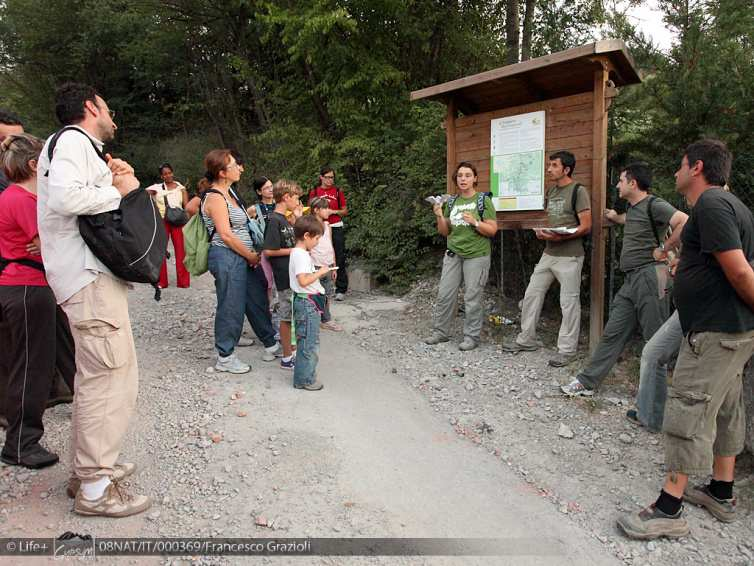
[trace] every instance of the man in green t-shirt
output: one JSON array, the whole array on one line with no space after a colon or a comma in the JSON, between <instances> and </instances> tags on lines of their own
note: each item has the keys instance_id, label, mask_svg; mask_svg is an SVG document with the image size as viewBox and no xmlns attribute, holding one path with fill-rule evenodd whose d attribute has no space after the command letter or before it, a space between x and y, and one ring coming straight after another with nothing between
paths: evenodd
<instances>
[{"instance_id":1,"label":"man in green t-shirt","mask_svg":"<svg viewBox=\"0 0 754 566\"><path fill-rule=\"evenodd\" d=\"M669 276L668 267L664 261L669 251L677 249L681 233L688 216L660 198L649 194L652 178L651 169L644 163L632 163L623 168L617 186L619 196L630 204L625 214L619 214L614 210L605 210L605 219L611 222L625 225L622 250L620 258L620 268L625 274L624 282L613 301L609 318L602 337L587 366L567 385L560 387L567 396L591 396L611 370L638 326L645 341L649 340L669 317ZM663 241L669 226L673 230L668 240Z\"/></svg>"},{"instance_id":2,"label":"man in green t-shirt","mask_svg":"<svg viewBox=\"0 0 754 566\"><path fill-rule=\"evenodd\" d=\"M567 151L559 151L549 156L547 173L555 185L547 191L547 207L549 226L553 228L575 228L575 232L561 234L545 229L535 229L536 238L545 241L545 250L530 279L522 305L521 331L515 340L503 343L503 349L508 352L533 351L538 349L541 345L536 336L536 327L547 291L555 279L559 282L562 319L557 346L559 351L549 362L550 366L558 367L566 365L574 359L577 351L581 315L580 298L581 274L584 258L583 238L591 231L591 218L590 197L585 187L575 182L572 178L576 163L575 156ZM577 191L574 208L574 191Z\"/></svg>"}]
</instances>

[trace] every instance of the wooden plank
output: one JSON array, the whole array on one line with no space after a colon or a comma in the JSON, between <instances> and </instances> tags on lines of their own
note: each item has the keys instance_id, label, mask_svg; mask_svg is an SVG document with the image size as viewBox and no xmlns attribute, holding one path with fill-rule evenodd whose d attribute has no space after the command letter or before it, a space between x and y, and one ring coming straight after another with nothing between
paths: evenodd
<instances>
[{"instance_id":1,"label":"wooden plank","mask_svg":"<svg viewBox=\"0 0 754 566\"><path fill-rule=\"evenodd\" d=\"M485 112L459 118L456 125L459 128L474 124L487 123L492 119L530 112L546 109L554 111L561 109L568 109L575 106L581 107L578 109L591 109L593 94L590 92L570 96L557 98L541 102L537 102L529 104L519 105L493 111Z\"/></svg>"},{"instance_id":2,"label":"wooden plank","mask_svg":"<svg viewBox=\"0 0 754 566\"><path fill-rule=\"evenodd\" d=\"M540 69L557 72L553 67L570 62L577 65L591 66L590 57L596 55L601 55L604 60L613 62L616 67L621 69L621 79L627 84L641 82L640 77L624 43L618 40L604 40L511 65L460 78L455 80L410 92L410 100L417 100L431 98L440 98L460 89L466 89L495 80L531 73Z\"/></svg>"},{"instance_id":3,"label":"wooden plank","mask_svg":"<svg viewBox=\"0 0 754 566\"><path fill-rule=\"evenodd\" d=\"M456 126L455 126L457 114L455 101L452 97L448 102L447 109L446 122L447 162L446 170L447 182L447 193L454 194L457 188L452 178L457 162L456 133Z\"/></svg>"},{"instance_id":4,"label":"wooden plank","mask_svg":"<svg viewBox=\"0 0 754 566\"><path fill-rule=\"evenodd\" d=\"M463 144L457 144L456 151L456 155L457 161L485 162L489 168L490 151L489 144L485 147L481 148L468 148ZM546 143L545 153L548 154L563 149L567 150L574 154L577 163L587 160L591 160L593 156L592 147L584 148L575 148L558 144L550 145Z\"/></svg>"},{"instance_id":5,"label":"wooden plank","mask_svg":"<svg viewBox=\"0 0 754 566\"><path fill-rule=\"evenodd\" d=\"M603 212L606 204L607 150L607 129L608 125L606 104L604 95L609 73L606 66L594 72L594 108L593 112L594 126L593 142L594 156L592 163L592 188L591 192L592 226L591 240L592 244L590 290L591 288L589 342L590 352L594 351L602 335L604 318L605 235L603 229Z\"/></svg>"}]
</instances>

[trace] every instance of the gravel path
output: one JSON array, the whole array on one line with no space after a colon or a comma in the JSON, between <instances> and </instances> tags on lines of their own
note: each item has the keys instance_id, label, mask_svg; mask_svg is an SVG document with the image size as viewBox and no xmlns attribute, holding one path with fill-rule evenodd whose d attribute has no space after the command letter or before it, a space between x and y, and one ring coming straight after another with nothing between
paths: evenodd
<instances>
[{"instance_id":1,"label":"gravel path","mask_svg":"<svg viewBox=\"0 0 754 566\"><path fill-rule=\"evenodd\" d=\"M234 376L207 371L214 361L211 335L214 303L211 277L203 276L188 290L167 289L160 304L152 301L150 289L141 286L131 294L131 314L142 373L137 415L126 440L123 457L139 464L130 486L155 498L155 505L146 514L121 520L86 518L73 514L64 490L68 474L70 406L58 406L46 414L45 444L62 455L61 465L35 472L0 465L0 535L53 537L67 530L96 536L379 537L503 537L556 542L561 555L482 558L263 558L255 562L287 564L609 564L623 559L630 564L676 564L687 563L746 564L754 553L751 515L725 528L694 508L689 512L694 535L679 542L630 543L618 535L614 526L615 514L647 502L660 485L660 439L631 428L621 417L629 398L621 391L611 391L593 403L567 402L555 394L555 383L564 381L569 373L545 367L541 353L506 356L490 343L473 352L460 354L452 343L429 349L419 340L428 327L428 303L434 295L434 284L421 285L403 300L376 295L356 296L335 305L335 315L347 327L343 334L323 333L320 375L326 390L315 394L291 389L291 374L261 360L261 347L239 348L239 355L255 367L250 375ZM220 564L249 562L239 557L197 557L188 563ZM186 563L175 558L148 557L121 561L146 564ZM557 435L563 423L574 433L571 440Z\"/></svg>"}]
</instances>

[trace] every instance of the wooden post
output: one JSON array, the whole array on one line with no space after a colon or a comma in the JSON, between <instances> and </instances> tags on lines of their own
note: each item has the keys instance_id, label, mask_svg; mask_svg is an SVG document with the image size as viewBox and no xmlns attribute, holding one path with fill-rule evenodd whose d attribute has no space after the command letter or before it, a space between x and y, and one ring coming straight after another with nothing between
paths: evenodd
<instances>
[{"instance_id":1,"label":"wooden post","mask_svg":"<svg viewBox=\"0 0 754 566\"><path fill-rule=\"evenodd\" d=\"M609 73L605 61L598 61L602 66L594 73L593 126L593 150L591 200L592 220L591 240L592 244L590 287L591 291L589 345L590 352L594 351L602 335L604 318L605 236L603 230L603 214L606 206L607 148L607 130L608 124L605 94Z\"/></svg>"},{"instance_id":2,"label":"wooden post","mask_svg":"<svg viewBox=\"0 0 754 566\"><path fill-rule=\"evenodd\" d=\"M456 130L455 121L457 114L455 99L451 97L447 104L447 113L445 122L447 149L447 193L452 194L456 192L456 188L452 178L456 165Z\"/></svg>"}]
</instances>

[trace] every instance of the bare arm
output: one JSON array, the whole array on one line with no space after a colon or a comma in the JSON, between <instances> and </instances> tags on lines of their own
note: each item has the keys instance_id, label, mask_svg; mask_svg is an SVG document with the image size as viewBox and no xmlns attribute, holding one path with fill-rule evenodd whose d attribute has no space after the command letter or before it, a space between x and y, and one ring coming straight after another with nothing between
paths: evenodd
<instances>
[{"instance_id":1,"label":"bare arm","mask_svg":"<svg viewBox=\"0 0 754 566\"><path fill-rule=\"evenodd\" d=\"M450 223L448 218L444 217L442 209L442 204L437 204L433 206L433 211L436 217L436 222L438 233L443 236L446 237L450 234Z\"/></svg>"},{"instance_id":2,"label":"bare arm","mask_svg":"<svg viewBox=\"0 0 754 566\"><path fill-rule=\"evenodd\" d=\"M613 209L606 209L604 215L606 220L614 224L618 224L625 225L626 219L626 213L619 214Z\"/></svg>"},{"instance_id":3,"label":"bare arm","mask_svg":"<svg viewBox=\"0 0 754 566\"><path fill-rule=\"evenodd\" d=\"M227 246L236 253L246 259L249 264L254 265L259 261L258 254L248 249L231 230L227 207L223 198L219 195L209 194L206 200L205 207L206 214L213 220L215 226L216 232Z\"/></svg>"},{"instance_id":4,"label":"bare arm","mask_svg":"<svg viewBox=\"0 0 754 566\"><path fill-rule=\"evenodd\" d=\"M323 265L320 269L313 273L301 273L296 275L297 280L301 287L306 287L312 284L320 279L324 276L329 272L329 267Z\"/></svg>"},{"instance_id":5,"label":"bare arm","mask_svg":"<svg viewBox=\"0 0 754 566\"><path fill-rule=\"evenodd\" d=\"M680 239L683 228L688 219L688 215L680 211L676 211L671 218L669 223L672 230L671 236L667 238L661 248L656 248L653 252L654 259L658 261L665 261L668 257L668 252L680 249Z\"/></svg>"},{"instance_id":6,"label":"bare arm","mask_svg":"<svg viewBox=\"0 0 754 566\"><path fill-rule=\"evenodd\" d=\"M191 218L193 216L199 212L201 200L199 196L195 196L188 201L184 208Z\"/></svg>"},{"instance_id":7,"label":"bare arm","mask_svg":"<svg viewBox=\"0 0 754 566\"><path fill-rule=\"evenodd\" d=\"M754 310L754 271L740 248L721 252L714 252L714 256L720 265L726 277L741 299L747 304L750 309Z\"/></svg>"},{"instance_id":8,"label":"bare arm","mask_svg":"<svg viewBox=\"0 0 754 566\"><path fill-rule=\"evenodd\" d=\"M289 256L291 252L292 248L282 248L275 250L269 249L265 249L263 252L264 255L268 257L278 257Z\"/></svg>"}]
</instances>

